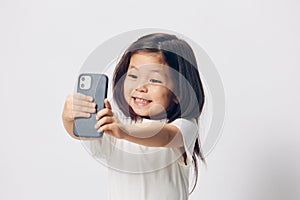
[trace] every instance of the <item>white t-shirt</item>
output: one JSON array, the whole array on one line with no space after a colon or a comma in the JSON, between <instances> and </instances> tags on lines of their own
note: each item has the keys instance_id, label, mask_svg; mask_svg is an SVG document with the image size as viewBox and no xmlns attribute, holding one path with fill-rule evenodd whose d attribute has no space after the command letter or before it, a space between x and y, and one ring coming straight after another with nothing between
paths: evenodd
<instances>
[{"instance_id":1,"label":"white t-shirt","mask_svg":"<svg viewBox=\"0 0 300 200\"><path fill-rule=\"evenodd\" d=\"M183 137L184 143L184 147L177 148L159 147L149 147L141 145L124 140L120 140L108 135L104 134L102 140L84 141L84 143L92 155L108 166L109 190L109 200L187 200L189 193L189 175L192 162L192 156L196 139L198 135L198 127L195 119L190 120L179 118L170 123L174 125L179 129ZM187 152L187 165L185 165L182 153ZM143 122L151 122L151 120L143 120Z\"/></svg>"}]
</instances>

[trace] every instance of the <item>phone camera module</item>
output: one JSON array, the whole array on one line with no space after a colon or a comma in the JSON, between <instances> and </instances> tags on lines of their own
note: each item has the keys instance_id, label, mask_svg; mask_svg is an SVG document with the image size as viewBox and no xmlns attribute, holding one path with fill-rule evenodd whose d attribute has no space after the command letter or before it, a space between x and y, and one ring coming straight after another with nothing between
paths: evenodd
<instances>
[{"instance_id":1,"label":"phone camera module","mask_svg":"<svg viewBox=\"0 0 300 200\"><path fill-rule=\"evenodd\" d=\"M91 87L92 79L90 75L82 75L79 80L79 88L83 90L89 90Z\"/></svg>"}]
</instances>

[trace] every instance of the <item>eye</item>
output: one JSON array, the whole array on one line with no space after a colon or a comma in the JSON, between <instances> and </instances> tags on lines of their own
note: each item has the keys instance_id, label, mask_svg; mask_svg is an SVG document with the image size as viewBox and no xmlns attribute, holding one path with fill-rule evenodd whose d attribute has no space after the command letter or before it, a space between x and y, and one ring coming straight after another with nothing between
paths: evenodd
<instances>
[{"instance_id":1,"label":"eye","mask_svg":"<svg viewBox=\"0 0 300 200\"><path fill-rule=\"evenodd\" d=\"M128 77L135 79L137 78L137 76L132 74L128 74Z\"/></svg>"},{"instance_id":2,"label":"eye","mask_svg":"<svg viewBox=\"0 0 300 200\"><path fill-rule=\"evenodd\" d=\"M150 79L150 82L155 83L162 83L162 81L155 79Z\"/></svg>"}]
</instances>

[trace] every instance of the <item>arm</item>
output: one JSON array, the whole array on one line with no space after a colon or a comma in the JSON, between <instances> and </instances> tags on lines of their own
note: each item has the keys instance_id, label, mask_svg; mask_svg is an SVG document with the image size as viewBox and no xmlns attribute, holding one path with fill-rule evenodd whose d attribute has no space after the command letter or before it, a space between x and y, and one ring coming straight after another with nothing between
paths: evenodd
<instances>
[{"instance_id":1,"label":"arm","mask_svg":"<svg viewBox=\"0 0 300 200\"><path fill-rule=\"evenodd\" d=\"M182 136L179 130L176 126L170 124L166 124L159 122L148 122L150 123L145 123L137 125L127 125L126 130L127 128L128 132L125 136L124 139L128 140L128 141L132 142L146 146L155 147L167 147L171 148L175 147L179 147L183 146L183 141Z\"/></svg>"},{"instance_id":2,"label":"arm","mask_svg":"<svg viewBox=\"0 0 300 200\"><path fill-rule=\"evenodd\" d=\"M109 101L105 100L105 108L98 112L96 118L98 121L95 127L99 131L103 132L119 139L124 139L129 141L146 146L153 147L169 147L171 148L176 147L180 147L184 145L182 136L178 128L171 124L167 124L160 122L152 122L140 124L129 124L123 125L125 124L120 123L116 116L113 115Z\"/></svg>"}]
</instances>

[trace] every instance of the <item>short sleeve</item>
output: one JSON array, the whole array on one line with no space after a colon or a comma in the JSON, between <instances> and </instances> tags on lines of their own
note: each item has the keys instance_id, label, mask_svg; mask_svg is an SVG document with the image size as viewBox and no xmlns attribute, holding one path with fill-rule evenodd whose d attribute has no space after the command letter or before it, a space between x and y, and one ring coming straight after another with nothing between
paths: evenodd
<instances>
[{"instance_id":1,"label":"short sleeve","mask_svg":"<svg viewBox=\"0 0 300 200\"><path fill-rule=\"evenodd\" d=\"M104 134L102 138L97 140L82 140L82 143L83 145L91 155L92 156L97 160L107 160L108 158L111 154L113 149L113 145L115 141L116 140L112 137L106 134Z\"/></svg>"},{"instance_id":2,"label":"short sleeve","mask_svg":"<svg viewBox=\"0 0 300 200\"><path fill-rule=\"evenodd\" d=\"M198 137L198 126L196 120L197 119L189 119L179 118L170 123L171 124L177 127L182 135L183 140L184 144L184 151L186 151L188 164L192 161L192 157L196 140Z\"/></svg>"}]
</instances>

